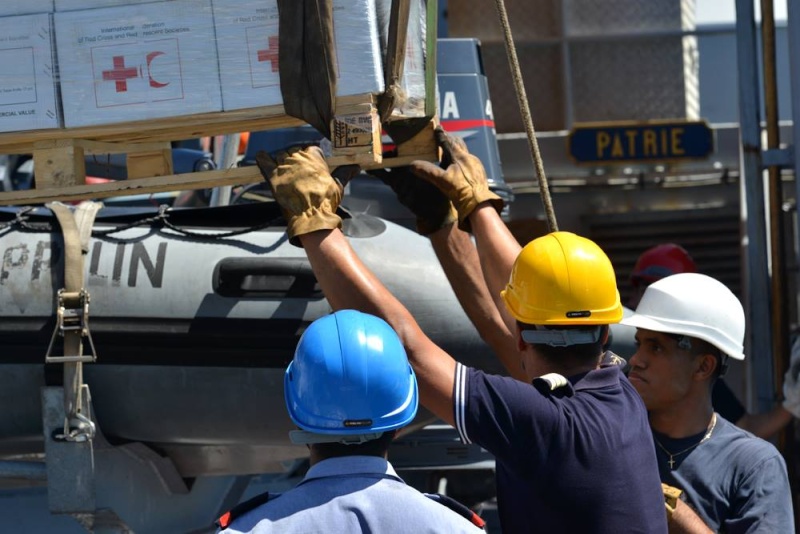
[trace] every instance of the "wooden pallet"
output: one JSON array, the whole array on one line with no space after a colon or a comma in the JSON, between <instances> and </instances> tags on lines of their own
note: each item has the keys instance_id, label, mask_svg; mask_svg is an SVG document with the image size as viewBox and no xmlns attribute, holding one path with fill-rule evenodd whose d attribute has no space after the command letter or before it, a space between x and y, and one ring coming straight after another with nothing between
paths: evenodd
<instances>
[{"instance_id":1,"label":"wooden pallet","mask_svg":"<svg viewBox=\"0 0 800 534\"><path fill-rule=\"evenodd\" d=\"M262 181L262 177L257 167L253 166L188 173L174 174L170 142L203 137L304 125L302 121L286 115L281 105L241 110L89 127L18 132L0 134L0 154L33 154L36 182L36 189L0 193L0 205L38 204L57 200L67 202L117 196L246 184ZM433 136L433 122L412 139L397 146L397 157L387 158L382 157L381 127L373 94L337 98L331 156L326 159L332 168L344 164L357 164L366 169L406 165L416 159L437 160L438 154ZM128 180L86 185L85 156L95 154L122 154L126 154Z\"/></svg>"}]
</instances>

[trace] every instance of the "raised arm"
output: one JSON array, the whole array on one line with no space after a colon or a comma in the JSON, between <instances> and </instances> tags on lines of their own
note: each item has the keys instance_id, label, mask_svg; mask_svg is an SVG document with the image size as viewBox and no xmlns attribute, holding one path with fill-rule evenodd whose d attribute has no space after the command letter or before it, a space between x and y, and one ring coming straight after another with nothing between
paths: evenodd
<instances>
[{"instance_id":1,"label":"raised arm","mask_svg":"<svg viewBox=\"0 0 800 534\"><path fill-rule=\"evenodd\" d=\"M776 405L771 411L755 414L746 413L734 423L739 427L750 432L759 437L766 440L772 439L792 421L794 417L783 405Z\"/></svg>"},{"instance_id":2,"label":"raised arm","mask_svg":"<svg viewBox=\"0 0 800 534\"><path fill-rule=\"evenodd\" d=\"M427 337L406 308L389 291L358 257L340 230L341 220L336 212L342 193L342 186L329 172L319 147L310 147L284 156L279 166L263 151L257 155L258 165L270 185L287 221L287 231L291 243L304 247L316 277L328 301L335 310L355 309L382 317L395 329L402 340L418 380L421 403L440 418L454 426L453 391L456 361Z\"/></svg>"},{"instance_id":3,"label":"raised arm","mask_svg":"<svg viewBox=\"0 0 800 534\"><path fill-rule=\"evenodd\" d=\"M453 383L455 375L455 360L451 357L426 336L410 313L363 263L353 250L345 236L338 229L329 231L319 231L299 236L316 277L333 310L354 309L380 316L394 328L405 346L410 362L417 376L422 404L437 416L451 425L455 425L453 406Z\"/></svg>"},{"instance_id":4,"label":"raised arm","mask_svg":"<svg viewBox=\"0 0 800 534\"><path fill-rule=\"evenodd\" d=\"M521 248L498 214L504 205L501 199L489 189L484 167L478 158L470 154L460 138L450 136L440 128L436 128L436 139L443 152L442 168L429 162L413 162L411 169L415 175L435 185L450 200L457 210L460 230L474 232L483 275L490 295L510 332L516 332L516 325L501 300L500 293L508 282L513 264Z\"/></svg>"},{"instance_id":5,"label":"raised arm","mask_svg":"<svg viewBox=\"0 0 800 534\"><path fill-rule=\"evenodd\" d=\"M477 248L487 285L509 328L515 332L515 322L512 316L508 313L501 299L500 294L505 288L509 280L514 262L521 250L521 246L513 236L495 210L487 203L481 203L470 215L470 219L477 244Z\"/></svg>"},{"instance_id":6,"label":"raised arm","mask_svg":"<svg viewBox=\"0 0 800 534\"><path fill-rule=\"evenodd\" d=\"M505 306L499 298L499 292L491 293L486 283L483 269L476 248L469 235L452 224L430 235L431 242L446 275L463 309L484 340L492 349L511 377L524 381L528 380L527 375L522 367L515 329L511 329L504 319Z\"/></svg>"},{"instance_id":7,"label":"raised arm","mask_svg":"<svg viewBox=\"0 0 800 534\"><path fill-rule=\"evenodd\" d=\"M456 227L457 214L450 201L435 185L412 174L407 167L370 172L392 188L400 202L415 214L417 232L429 237L434 250L456 296L464 311L483 339L491 348L512 377L526 381L526 376L521 366L514 330L509 330L500 312L504 307L498 298L494 298L487 287L476 248L469 234Z\"/></svg>"}]
</instances>

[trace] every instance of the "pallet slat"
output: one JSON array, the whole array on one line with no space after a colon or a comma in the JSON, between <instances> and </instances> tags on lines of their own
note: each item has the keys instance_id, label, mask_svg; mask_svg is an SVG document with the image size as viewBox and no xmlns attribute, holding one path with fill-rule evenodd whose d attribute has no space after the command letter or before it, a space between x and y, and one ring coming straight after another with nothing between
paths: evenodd
<instances>
[{"instance_id":1,"label":"pallet slat","mask_svg":"<svg viewBox=\"0 0 800 534\"><path fill-rule=\"evenodd\" d=\"M105 198L120 195L139 194L246 184L261 181L262 177L255 166L180 174L174 174L171 155L170 142L193 138L304 125L302 121L285 115L282 105L243 110L69 129L45 130L0 134L0 153L17 154L33 153L37 189L0 193L0 205L10 205ZM332 153L327 159L330 167L354 163L366 169L401 166L418 159L437 160L438 154L433 135L433 122L410 140L398 146L397 157L383 159L382 154L381 131L374 94L338 98L332 140ZM126 153L129 180L102 184L85 185L85 155Z\"/></svg>"}]
</instances>

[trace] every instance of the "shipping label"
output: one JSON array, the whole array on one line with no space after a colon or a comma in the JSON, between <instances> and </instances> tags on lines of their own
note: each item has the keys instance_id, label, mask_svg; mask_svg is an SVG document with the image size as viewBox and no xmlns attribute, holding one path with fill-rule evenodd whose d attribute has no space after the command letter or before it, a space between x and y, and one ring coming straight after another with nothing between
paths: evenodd
<instances>
[{"instance_id":1,"label":"shipping label","mask_svg":"<svg viewBox=\"0 0 800 534\"><path fill-rule=\"evenodd\" d=\"M33 103L37 102L34 50L31 46L22 48L0 50L0 64L5 72L0 78L0 106ZM0 107L0 114L3 109Z\"/></svg>"},{"instance_id":2,"label":"shipping label","mask_svg":"<svg viewBox=\"0 0 800 534\"><path fill-rule=\"evenodd\" d=\"M377 115L371 114L360 114L356 115L350 115L336 116L333 121L332 141L334 149L342 148L365 147L371 146L373 141L373 133L377 128Z\"/></svg>"}]
</instances>

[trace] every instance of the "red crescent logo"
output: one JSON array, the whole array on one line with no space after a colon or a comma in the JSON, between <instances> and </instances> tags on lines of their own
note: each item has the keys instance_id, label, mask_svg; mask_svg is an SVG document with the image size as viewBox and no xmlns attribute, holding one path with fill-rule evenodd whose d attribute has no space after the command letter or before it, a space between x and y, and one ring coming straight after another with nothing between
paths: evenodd
<instances>
[{"instance_id":1,"label":"red crescent logo","mask_svg":"<svg viewBox=\"0 0 800 534\"><path fill-rule=\"evenodd\" d=\"M158 51L148 53L146 57L148 73L149 83L150 87L159 88L169 85L169 82L163 83L157 81L153 77L150 71L150 67L153 60L157 57L165 54L164 52Z\"/></svg>"}]
</instances>

